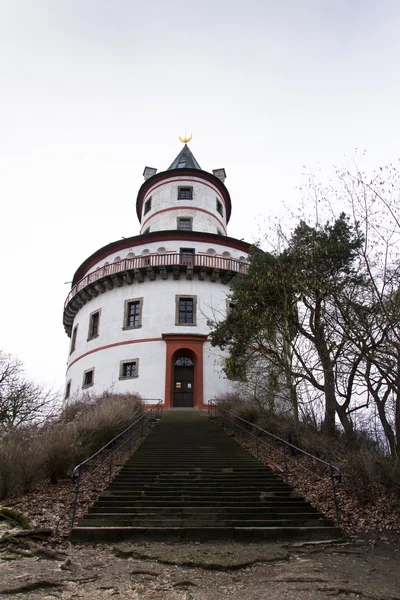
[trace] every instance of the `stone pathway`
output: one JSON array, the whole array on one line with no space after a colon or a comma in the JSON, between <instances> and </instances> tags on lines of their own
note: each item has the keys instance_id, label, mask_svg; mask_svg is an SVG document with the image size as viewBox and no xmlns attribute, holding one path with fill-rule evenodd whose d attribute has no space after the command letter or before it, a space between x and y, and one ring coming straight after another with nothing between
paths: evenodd
<instances>
[{"instance_id":1,"label":"stone pathway","mask_svg":"<svg viewBox=\"0 0 400 600\"><path fill-rule=\"evenodd\" d=\"M72 545L66 542L51 550L28 557L16 554L0 561L0 598L35 600L65 599L104 600L109 598L127 600L320 600L333 597L360 598L375 600L400 600L400 544L398 538L379 535L365 540L327 544L315 543L286 546L282 544L194 543L183 544L161 543L106 545Z\"/></svg>"}]
</instances>

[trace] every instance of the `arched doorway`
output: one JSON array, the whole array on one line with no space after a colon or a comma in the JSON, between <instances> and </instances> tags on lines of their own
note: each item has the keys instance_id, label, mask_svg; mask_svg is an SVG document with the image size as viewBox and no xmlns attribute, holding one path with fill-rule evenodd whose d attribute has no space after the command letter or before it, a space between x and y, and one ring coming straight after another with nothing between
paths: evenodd
<instances>
[{"instance_id":1,"label":"arched doorway","mask_svg":"<svg viewBox=\"0 0 400 600\"><path fill-rule=\"evenodd\" d=\"M166 343L166 368L165 391L165 399L164 408L168 409L176 404L174 403L175 381L175 361L181 357L189 357L193 362L193 378L194 376L192 406L199 408L204 408L203 401L203 348L204 344L207 339L207 335L203 334L173 334L163 333L162 336Z\"/></svg>"},{"instance_id":2,"label":"arched doorway","mask_svg":"<svg viewBox=\"0 0 400 600\"><path fill-rule=\"evenodd\" d=\"M174 379L173 402L174 407L194 407L194 360L189 356L183 355L176 358L174 362Z\"/></svg>"}]
</instances>

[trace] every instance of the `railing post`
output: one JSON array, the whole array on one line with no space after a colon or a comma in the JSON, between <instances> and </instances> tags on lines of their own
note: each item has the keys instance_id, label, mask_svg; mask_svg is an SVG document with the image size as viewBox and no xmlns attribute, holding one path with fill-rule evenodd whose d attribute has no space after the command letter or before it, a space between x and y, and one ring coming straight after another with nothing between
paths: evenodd
<instances>
[{"instance_id":1,"label":"railing post","mask_svg":"<svg viewBox=\"0 0 400 600\"><path fill-rule=\"evenodd\" d=\"M288 469L287 458L286 449L286 445L283 441L282 445L283 447L284 467L285 476L287 479L288 475Z\"/></svg>"},{"instance_id":2,"label":"railing post","mask_svg":"<svg viewBox=\"0 0 400 600\"><path fill-rule=\"evenodd\" d=\"M128 457L130 457L132 448L132 440L133 434L134 433L130 432L129 445Z\"/></svg>"},{"instance_id":3,"label":"railing post","mask_svg":"<svg viewBox=\"0 0 400 600\"><path fill-rule=\"evenodd\" d=\"M332 465L330 465L330 474L332 486L333 495L335 512L336 523L339 528L340 526L340 510L338 498L337 496L336 483L334 472Z\"/></svg>"},{"instance_id":4,"label":"railing post","mask_svg":"<svg viewBox=\"0 0 400 600\"><path fill-rule=\"evenodd\" d=\"M79 468L77 473L75 486L74 495L72 506L71 529L73 527L75 519L77 507L78 498L80 482L81 474L81 469Z\"/></svg>"},{"instance_id":5,"label":"railing post","mask_svg":"<svg viewBox=\"0 0 400 600\"><path fill-rule=\"evenodd\" d=\"M109 484L110 484L112 476L113 457L113 453L111 453L110 458L109 476Z\"/></svg>"}]
</instances>

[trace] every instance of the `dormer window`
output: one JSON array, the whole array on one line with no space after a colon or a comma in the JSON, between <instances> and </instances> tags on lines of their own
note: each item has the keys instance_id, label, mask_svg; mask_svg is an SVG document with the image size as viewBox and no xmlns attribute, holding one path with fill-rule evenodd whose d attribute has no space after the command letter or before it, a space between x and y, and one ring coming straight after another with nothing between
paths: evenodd
<instances>
[{"instance_id":1,"label":"dormer window","mask_svg":"<svg viewBox=\"0 0 400 600\"><path fill-rule=\"evenodd\" d=\"M222 216L223 216L223 208L222 204L218 198L216 198L216 209L218 213Z\"/></svg>"},{"instance_id":2,"label":"dormer window","mask_svg":"<svg viewBox=\"0 0 400 600\"><path fill-rule=\"evenodd\" d=\"M145 215L151 210L152 198L153 197L151 197L147 199L144 205L144 215Z\"/></svg>"},{"instance_id":3,"label":"dormer window","mask_svg":"<svg viewBox=\"0 0 400 600\"><path fill-rule=\"evenodd\" d=\"M192 200L193 198L193 187L179 187L178 190L178 200Z\"/></svg>"}]
</instances>

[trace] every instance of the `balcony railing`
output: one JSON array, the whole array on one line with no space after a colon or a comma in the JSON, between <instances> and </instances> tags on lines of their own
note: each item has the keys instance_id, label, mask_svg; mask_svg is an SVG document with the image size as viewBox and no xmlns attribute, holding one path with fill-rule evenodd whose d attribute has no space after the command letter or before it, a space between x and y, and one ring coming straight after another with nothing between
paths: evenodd
<instances>
[{"instance_id":1,"label":"balcony railing","mask_svg":"<svg viewBox=\"0 0 400 600\"><path fill-rule=\"evenodd\" d=\"M123 273L127 271L131 271L143 269L158 269L161 267L193 267L196 271L204 269L209 272L215 270L231 271L237 273L246 274L248 269L247 263L236 259L217 256L212 256L200 254L184 254L173 253L169 254L154 254L125 259L103 266L88 274L73 286L66 299L65 307L75 295L89 285L103 278Z\"/></svg>"}]
</instances>

